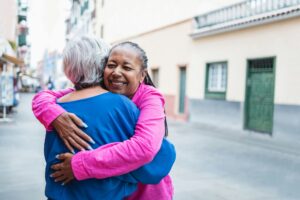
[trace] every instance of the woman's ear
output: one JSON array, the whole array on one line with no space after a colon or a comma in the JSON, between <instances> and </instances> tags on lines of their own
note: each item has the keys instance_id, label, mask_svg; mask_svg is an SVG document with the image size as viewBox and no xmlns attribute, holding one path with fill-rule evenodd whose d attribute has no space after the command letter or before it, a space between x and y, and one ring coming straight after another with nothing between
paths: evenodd
<instances>
[{"instance_id":1,"label":"woman's ear","mask_svg":"<svg viewBox=\"0 0 300 200\"><path fill-rule=\"evenodd\" d=\"M140 83L143 83L145 78L147 74L148 73L146 69L145 68L142 72L141 76Z\"/></svg>"}]
</instances>

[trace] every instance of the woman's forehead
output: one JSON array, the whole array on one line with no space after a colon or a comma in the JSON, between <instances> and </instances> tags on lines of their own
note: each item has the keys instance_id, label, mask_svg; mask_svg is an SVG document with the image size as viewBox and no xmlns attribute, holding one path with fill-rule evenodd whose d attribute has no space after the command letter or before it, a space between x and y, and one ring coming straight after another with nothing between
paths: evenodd
<instances>
[{"instance_id":1,"label":"woman's forehead","mask_svg":"<svg viewBox=\"0 0 300 200\"><path fill-rule=\"evenodd\" d=\"M132 47L128 45L124 45L122 46L118 46L112 49L111 54L110 52L109 58L111 58L115 56L121 56L128 59L136 59L140 60L139 57L138 51Z\"/></svg>"},{"instance_id":2,"label":"woman's forehead","mask_svg":"<svg viewBox=\"0 0 300 200\"><path fill-rule=\"evenodd\" d=\"M112 49L112 53L114 51L123 51L135 53L137 54L138 53L136 49L132 46L128 44L125 44L117 46Z\"/></svg>"}]
</instances>

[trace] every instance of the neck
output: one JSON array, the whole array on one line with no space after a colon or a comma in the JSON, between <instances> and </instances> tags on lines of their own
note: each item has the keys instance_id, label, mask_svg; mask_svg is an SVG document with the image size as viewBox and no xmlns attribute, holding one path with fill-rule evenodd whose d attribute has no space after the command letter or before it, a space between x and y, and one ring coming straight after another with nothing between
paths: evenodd
<instances>
[{"instance_id":1,"label":"neck","mask_svg":"<svg viewBox=\"0 0 300 200\"><path fill-rule=\"evenodd\" d=\"M64 96L57 101L62 102L66 102L71 101L78 100L95 96L102 94L107 92L108 91L104 89L100 86L92 86L94 87L85 88L80 90L76 90Z\"/></svg>"},{"instance_id":2,"label":"neck","mask_svg":"<svg viewBox=\"0 0 300 200\"><path fill-rule=\"evenodd\" d=\"M132 95L128 96L127 97L132 100L133 98L136 94L143 83L140 83L138 87L137 87L135 91Z\"/></svg>"}]
</instances>

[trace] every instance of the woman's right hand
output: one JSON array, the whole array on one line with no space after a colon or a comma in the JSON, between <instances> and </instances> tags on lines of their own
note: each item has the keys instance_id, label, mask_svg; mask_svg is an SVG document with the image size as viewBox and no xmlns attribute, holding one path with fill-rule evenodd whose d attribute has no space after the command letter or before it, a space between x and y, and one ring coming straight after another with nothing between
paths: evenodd
<instances>
[{"instance_id":1,"label":"woman's right hand","mask_svg":"<svg viewBox=\"0 0 300 200\"><path fill-rule=\"evenodd\" d=\"M95 143L92 138L82 131L78 126L85 127L86 129L87 125L85 123L74 114L72 113L64 112L53 121L51 125L53 126L58 133L60 137L63 141L66 146L73 154L75 153L74 148L78 149L79 150L92 149L92 148L88 143L88 142L93 143Z\"/></svg>"}]
</instances>

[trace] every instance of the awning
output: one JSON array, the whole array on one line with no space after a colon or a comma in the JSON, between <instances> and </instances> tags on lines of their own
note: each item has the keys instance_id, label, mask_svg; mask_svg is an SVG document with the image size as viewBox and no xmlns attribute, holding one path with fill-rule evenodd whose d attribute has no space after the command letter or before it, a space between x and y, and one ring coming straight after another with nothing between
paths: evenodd
<instances>
[{"instance_id":1,"label":"awning","mask_svg":"<svg viewBox=\"0 0 300 200\"><path fill-rule=\"evenodd\" d=\"M3 53L1 57L0 56L0 60L5 61L3 62L8 62L13 63L17 65L24 65L24 61L23 60L7 54Z\"/></svg>"}]
</instances>

